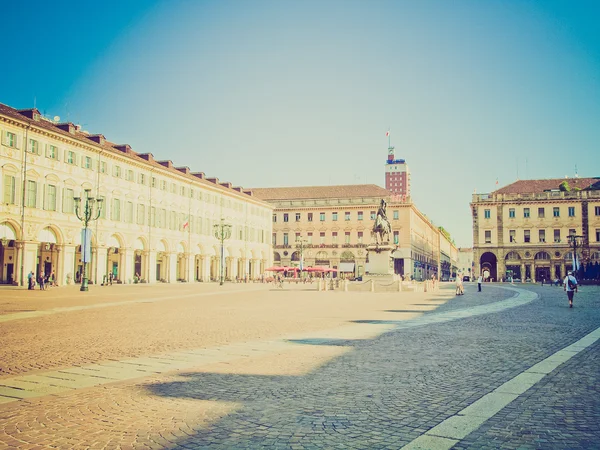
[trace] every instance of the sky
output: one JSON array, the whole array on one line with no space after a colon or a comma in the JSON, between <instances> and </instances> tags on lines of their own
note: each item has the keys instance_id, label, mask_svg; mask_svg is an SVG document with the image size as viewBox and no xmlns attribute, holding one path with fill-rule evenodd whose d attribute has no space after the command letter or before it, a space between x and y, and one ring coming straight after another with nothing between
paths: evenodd
<instances>
[{"instance_id":1,"label":"sky","mask_svg":"<svg viewBox=\"0 0 600 450\"><path fill-rule=\"evenodd\" d=\"M37 107L46 116L81 124L85 131L104 134L113 143L130 144L135 151L155 156L246 188L374 183L383 186L388 143L384 133L389 129L396 157L406 159L411 172L412 197L418 208L436 224L448 230L458 246L472 246L471 194L488 192L519 179L600 176L600 20L600 1L457 0L453 1L259 0L148 0L60 1L13 2L3 7L5 17L20 18L3 22L4 67L0 72L0 102L19 108Z\"/></svg>"}]
</instances>

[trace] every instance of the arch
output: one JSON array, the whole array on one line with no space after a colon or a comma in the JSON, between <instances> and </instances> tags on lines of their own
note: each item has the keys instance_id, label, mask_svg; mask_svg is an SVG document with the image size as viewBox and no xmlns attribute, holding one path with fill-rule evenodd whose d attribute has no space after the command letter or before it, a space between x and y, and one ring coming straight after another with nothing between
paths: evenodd
<instances>
[{"instance_id":1,"label":"arch","mask_svg":"<svg viewBox=\"0 0 600 450\"><path fill-rule=\"evenodd\" d=\"M519 254L515 251L512 251L506 254L508 255L505 256L505 260L520 260L521 258Z\"/></svg>"},{"instance_id":2,"label":"arch","mask_svg":"<svg viewBox=\"0 0 600 450\"><path fill-rule=\"evenodd\" d=\"M177 245L177 253L186 253L186 247L187 247L185 243L183 242L179 242Z\"/></svg>"},{"instance_id":3,"label":"arch","mask_svg":"<svg viewBox=\"0 0 600 450\"><path fill-rule=\"evenodd\" d=\"M156 251L159 252L168 252L169 248L167 241L163 239L162 239L157 242Z\"/></svg>"},{"instance_id":4,"label":"arch","mask_svg":"<svg viewBox=\"0 0 600 450\"><path fill-rule=\"evenodd\" d=\"M48 174L45 178L47 181L51 181L54 182L59 183L60 181L59 177L52 173Z\"/></svg>"},{"instance_id":5,"label":"arch","mask_svg":"<svg viewBox=\"0 0 600 450\"><path fill-rule=\"evenodd\" d=\"M281 257L279 253L278 252L274 252L273 256L274 256L273 260L275 261L273 262L281 262Z\"/></svg>"},{"instance_id":6,"label":"arch","mask_svg":"<svg viewBox=\"0 0 600 450\"><path fill-rule=\"evenodd\" d=\"M260 251L255 249L253 249L251 250L252 256L252 258L257 259L260 257Z\"/></svg>"},{"instance_id":7,"label":"arch","mask_svg":"<svg viewBox=\"0 0 600 450\"><path fill-rule=\"evenodd\" d=\"M316 255L316 259L323 260L329 259L328 258L327 252L323 251L318 251Z\"/></svg>"},{"instance_id":8,"label":"arch","mask_svg":"<svg viewBox=\"0 0 600 450\"><path fill-rule=\"evenodd\" d=\"M548 253L544 251L537 252L534 258L536 260L550 260L551 258L551 257Z\"/></svg>"},{"instance_id":9,"label":"arch","mask_svg":"<svg viewBox=\"0 0 600 450\"><path fill-rule=\"evenodd\" d=\"M300 252L298 251L296 251L292 253L291 257L291 261L298 262L300 261Z\"/></svg>"},{"instance_id":10,"label":"arch","mask_svg":"<svg viewBox=\"0 0 600 450\"><path fill-rule=\"evenodd\" d=\"M480 268L481 274L485 275L492 280L497 281L497 258L495 254L491 252L486 252L481 255L480 260Z\"/></svg>"},{"instance_id":11,"label":"arch","mask_svg":"<svg viewBox=\"0 0 600 450\"><path fill-rule=\"evenodd\" d=\"M340 261L354 261L355 259L355 255L350 251L345 251L341 254L340 259Z\"/></svg>"},{"instance_id":12,"label":"arch","mask_svg":"<svg viewBox=\"0 0 600 450\"><path fill-rule=\"evenodd\" d=\"M121 248L122 246L122 240L119 235L115 233L110 236L109 237L106 241L106 246L108 247Z\"/></svg>"},{"instance_id":13,"label":"arch","mask_svg":"<svg viewBox=\"0 0 600 450\"><path fill-rule=\"evenodd\" d=\"M41 242L57 244L61 242L60 235L54 227L50 226L41 229L38 234L37 237L38 242Z\"/></svg>"},{"instance_id":14,"label":"arch","mask_svg":"<svg viewBox=\"0 0 600 450\"><path fill-rule=\"evenodd\" d=\"M9 173L13 174L21 172L20 171L17 167L10 163L9 163L2 165L2 169L4 173Z\"/></svg>"},{"instance_id":15,"label":"arch","mask_svg":"<svg viewBox=\"0 0 600 450\"><path fill-rule=\"evenodd\" d=\"M202 255L206 254L205 253L205 250L202 244L200 243L198 243L196 247L197 247L197 254Z\"/></svg>"},{"instance_id":16,"label":"arch","mask_svg":"<svg viewBox=\"0 0 600 450\"><path fill-rule=\"evenodd\" d=\"M146 250L146 244L145 239L141 238L143 237L139 237L134 241L133 245L133 249L142 251Z\"/></svg>"},{"instance_id":17,"label":"arch","mask_svg":"<svg viewBox=\"0 0 600 450\"><path fill-rule=\"evenodd\" d=\"M4 238L8 240L17 240L18 232L16 231L20 228L14 226L11 222L13 221L7 220L0 224L0 238Z\"/></svg>"}]
</instances>

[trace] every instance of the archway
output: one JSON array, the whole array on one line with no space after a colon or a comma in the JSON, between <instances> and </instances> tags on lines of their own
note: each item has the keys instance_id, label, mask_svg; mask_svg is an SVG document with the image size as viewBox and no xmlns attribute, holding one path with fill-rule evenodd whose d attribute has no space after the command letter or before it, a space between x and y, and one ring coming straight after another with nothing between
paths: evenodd
<instances>
[{"instance_id":1,"label":"archway","mask_svg":"<svg viewBox=\"0 0 600 450\"><path fill-rule=\"evenodd\" d=\"M186 257L186 253L184 243L180 242L177 247L177 258L176 273L176 277L177 281L187 281L187 277L186 272L187 274L186 266L187 268Z\"/></svg>"},{"instance_id":2,"label":"archway","mask_svg":"<svg viewBox=\"0 0 600 450\"><path fill-rule=\"evenodd\" d=\"M520 280L522 279L521 268L521 258L519 254L515 251L511 251L505 256L506 272L506 278L510 280L516 279Z\"/></svg>"},{"instance_id":3,"label":"archway","mask_svg":"<svg viewBox=\"0 0 600 450\"><path fill-rule=\"evenodd\" d=\"M57 246L59 242L58 233L53 227L48 226L44 228L38 233L37 238L38 242L36 270L36 278L44 277L45 280L52 278L53 280L57 280L58 256Z\"/></svg>"},{"instance_id":4,"label":"archway","mask_svg":"<svg viewBox=\"0 0 600 450\"><path fill-rule=\"evenodd\" d=\"M5 222L0 225L0 284L16 284L16 273L17 267L15 266L17 257L15 245L17 238L17 234L11 223Z\"/></svg>"},{"instance_id":5,"label":"archway","mask_svg":"<svg viewBox=\"0 0 600 450\"><path fill-rule=\"evenodd\" d=\"M139 238L134 241L133 246L134 253L133 255L134 279L134 283L142 282L146 282L147 266L147 255L145 243L143 239Z\"/></svg>"},{"instance_id":6,"label":"archway","mask_svg":"<svg viewBox=\"0 0 600 450\"><path fill-rule=\"evenodd\" d=\"M535 266L535 280L540 280L538 281L547 280L545 281L551 280L551 273L550 269L551 263L551 255L544 251L540 251L534 256Z\"/></svg>"},{"instance_id":7,"label":"archway","mask_svg":"<svg viewBox=\"0 0 600 450\"><path fill-rule=\"evenodd\" d=\"M158 242L157 246L156 265L155 270L156 280L162 282L167 282L168 275L168 259L169 257L167 253L168 249L166 244L164 240Z\"/></svg>"},{"instance_id":8,"label":"archway","mask_svg":"<svg viewBox=\"0 0 600 450\"><path fill-rule=\"evenodd\" d=\"M491 252L486 252L481 255L480 260L481 273L484 279L488 281L493 281L497 280L497 259L496 255Z\"/></svg>"},{"instance_id":9,"label":"archway","mask_svg":"<svg viewBox=\"0 0 600 450\"><path fill-rule=\"evenodd\" d=\"M107 247L107 261L106 278L105 283L119 280L121 273L121 266L120 262L121 256L121 241L117 235L113 234L108 238L106 242Z\"/></svg>"}]
</instances>

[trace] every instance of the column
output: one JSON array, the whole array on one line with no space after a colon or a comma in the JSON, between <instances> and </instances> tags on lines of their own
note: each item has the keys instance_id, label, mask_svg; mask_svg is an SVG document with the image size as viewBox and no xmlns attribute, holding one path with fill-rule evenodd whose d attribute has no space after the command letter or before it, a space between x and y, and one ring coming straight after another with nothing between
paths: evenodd
<instances>
[{"instance_id":1,"label":"column","mask_svg":"<svg viewBox=\"0 0 600 450\"><path fill-rule=\"evenodd\" d=\"M536 277L536 270L535 261L533 261L531 265L531 275L532 283L536 283L537 282Z\"/></svg>"},{"instance_id":2,"label":"column","mask_svg":"<svg viewBox=\"0 0 600 450\"><path fill-rule=\"evenodd\" d=\"M97 271L98 267L98 246L91 246L91 260L88 266L88 277L89 283L94 285L101 284L101 280L102 279L98 280L98 275Z\"/></svg>"},{"instance_id":3,"label":"column","mask_svg":"<svg viewBox=\"0 0 600 450\"><path fill-rule=\"evenodd\" d=\"M27 272L23 273L21 271L21 262L23 257L22 253L23 253L23 242L15 242L16 251L15 254L15 261L14 280L18 285L23 286L27 285L28 280L27 276Z\"/></svg>"},{"instance_id":4,"label":"column","mask_svg":"<svg viewBox=\"0 0 600 450\"><path fill-rule=\"evenodd\" d=\"M202 272L202 281L207 282L211 281L210 280L210 272L211 268L212 260L211 256L203 255L202 257L201 255L202 262L201 266Z\"/></svg>"},{"instance_id":5,"label":"column","mask_svg":"<svg viewBox=\"0 0 600 450\"><path fill-rule=\"evenodd\" d=\"M177 280L177 264L178 262L177 253L169 253L168 256L168 269L167 282L171 283L175 283Z\"/></svg>"},{"instance_id":6,"label":"column","mask_svg":"<svg viewBox=\"0 0 600 450\"><path fill-rule=\"evenodd\" d=\"M560 265L561 267L561 278L562 276L563 280L566 275L566 265L563 259Z\"/></svg>"},{"instance_id":7,"label":"column","mask_svg":"<svg viewBox=\"0 0 600 450\"><path fill-rule=\"evenodd\" d=\"M64 254L62 245L55 245L56 259L56 264L55 277L56 283L60 286L63 279L64 267L64 262L63 260Z\"/></svg>"},{"instance_id":8,"label":"column","mask_svg":"<svg viewBox=\"0 0 600 450\"><path fill-rule=\"evenodd\" d=\"M142 259L140 277L141 279L147 281L145 282L149 282L149 256L150 252L146 250L142 250Z\"/></svg>"},{"instance_id":9,"label":"column","mask_svg":"<svg viewBox=\"0 0 600 450\"><path fill-rule=\"evenodd\" d=\"M506 267L504 259L503 259L498 258L496 266L497 270L497 279L494 281L499 282L504 276L505 278L506 271Z\"/></svg>"},{"instance_id":10,"label":"column","mask_svg":"<svg viewBox=\"0 0 600 450\"><path fill-rule=\"evenodd\" d=\"M63 270L61 274L62 278L58 279L60 285L71 284L75 284L75 260L74 262L76 245L64 245L63 250Z\"/></svg>"},{"instance_id":11,"label":"column","mask_svg":"<svg viewBox=\"0 0 600 450\"><path fill-rule=\"evenodd\" d=\"M97 275L97 282L100 286L105 280L107 274L108 254L108 249L105 247L98 247L97 255L96 260L96 269Z\"/></svg>"},{"instance_id":12,"label":"column","mask_svg":"<svg viewBox=\"0 0 600 450\"><path fill-rule=\"evenodd\" d=\"M33 271L35 275L37 280L39 273L36 272L38 249L39 245L34 242L23 242L23 259L24 263L25 279L26 279L29 272Z\"/></svg>"},{"instance_id":13,"label":"column","mask_svg":"<svg viewBox=\"0 0 600 450\"><path fill-rule=\"evenodd\" d=\"M525 263L521 263L521 282L524 283L526 278L525 267Z\"/></svg>"},{"instance_id":14,"label":"column","mask_svg":"<svg viewBox=\"0 0 600 450\"><path fill-rule=\"evenodd\" d=\"M186 256L186 280L189 284L189 282L193 282L195 278L195 255L191 254L192 253L187 253Z\"/></svg>"},{"instance_id":15,"label":"column","mask_svg":"<svg viewBox=\"0 0 600 450\"><path fill-rule=\"evenodd\" d=\"M158 281L156 277L157 254L156 251L153 250L148 252L148 264L147 281L150 283L155 283Z\"/></svg>"}]
</instances>

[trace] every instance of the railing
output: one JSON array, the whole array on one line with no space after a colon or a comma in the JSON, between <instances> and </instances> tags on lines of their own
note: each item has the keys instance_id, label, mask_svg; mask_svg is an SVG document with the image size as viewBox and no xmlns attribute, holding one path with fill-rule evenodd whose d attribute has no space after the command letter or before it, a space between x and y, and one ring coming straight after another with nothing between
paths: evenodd
<instances>
[{"instance_id":1,"label":"railing","mask_svg":"<svg viewBox=\"0 0 600 450\"><path fill-rule=\"evenodd\" d=\"M516 200L546 200L569 199L577 199L600 198L600 190L583 190L579 191L553 191L538 193L508 194L472 194L472 203L489 202L498 202Z\"/></svg>"}]
</instances>

